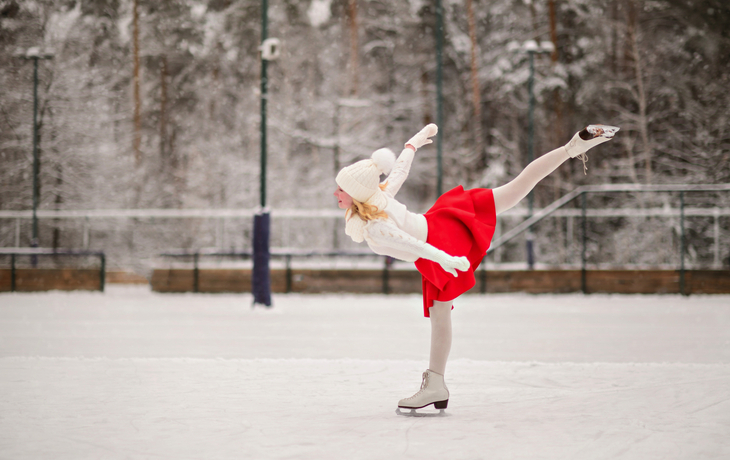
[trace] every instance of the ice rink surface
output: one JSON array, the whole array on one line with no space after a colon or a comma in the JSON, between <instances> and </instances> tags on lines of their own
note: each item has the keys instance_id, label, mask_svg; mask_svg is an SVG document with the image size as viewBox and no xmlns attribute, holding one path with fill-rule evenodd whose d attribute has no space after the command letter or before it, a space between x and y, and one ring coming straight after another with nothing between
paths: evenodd
<instances>
[{"instance_id":1,"label":"ice rink surface","mask_svg":"<svg viewBox=\"0 0 730 460\"><path fill-rule=\"evenodd\" d=\"M146 287L110 286L106 292L0 293L0 459L403 459L730 459L730 296L504 295L466 296L458 300L453 314L454 342L446 377L451 395L446 417L405 417L394 414L397 401L416 392L427 364L429 324L421 315L420 296L340 295L276 295L273 310L252 309L250 295L155 294Z\"/></svg>"}]
</instances>

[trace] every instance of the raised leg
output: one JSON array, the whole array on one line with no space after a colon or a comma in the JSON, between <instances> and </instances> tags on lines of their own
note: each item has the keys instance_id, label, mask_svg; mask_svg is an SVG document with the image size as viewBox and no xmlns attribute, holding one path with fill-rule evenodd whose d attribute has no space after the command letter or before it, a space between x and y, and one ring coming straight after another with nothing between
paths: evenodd
<instances>
[{"instance_id":1,"label":"raised leg","mask_svg":"<svg viewBox=\"0 0 730 460\"><path fill-rule=\"evenodd\" d=\"M543 155L532 162L514 179L510 182L493 190L496 212L497 216L502 213L513 207L520 201L527 196L530 191L544 178L551 173L564 162L570 158L564 146Z\"/></svg>"},{"instance_id":2,"label":"raised leg","mask_svg":"<svg viewBox=\"0 0 730 460\"><path fill-rule=\"evenodd\" d=\"M618 127L603 125L590 125L578 133L565 145L543 155L532 162L513 180L506 185L493 189L496 213L498 215L513 207L520 201L543 179L569 158L581 158L585 165L588 157L584 154L587 150L613 138L615 133L619 131Z\"/></svg>"}]
</instances>

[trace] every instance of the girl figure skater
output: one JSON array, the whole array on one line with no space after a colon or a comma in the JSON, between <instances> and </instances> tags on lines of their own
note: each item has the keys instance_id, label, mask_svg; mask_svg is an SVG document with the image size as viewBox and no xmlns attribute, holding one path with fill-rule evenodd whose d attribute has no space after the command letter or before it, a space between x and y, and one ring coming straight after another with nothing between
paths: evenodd
<instances>
[{"instance_id":1,"label":"girl figure skater","mask_svg":"<svg viewBox=\"0 0 730 460\"><path fill-rule=\"evenodd\" d=\"M512 181L497 188L464 190L461 185L440 196L433 206L423 215L410 212L394 198L408 175L416 150L433 142L429 139L438 133L436 124L429 124L407 142L398 158L389 149L378 149L371 157L344 168L335 176L338 188L335 192L339 207L346 210L346 233L357 243L365 241L374 252L408 262L413 262L422 276L423 308L424 316L430 318L431 332L429 367L423 374L421 388L415 395L399 401L398 408L419 409L433 404L436 409L447 409L449 392L443 379L452 342L451 313L454 300L475 285L474 273L489 247L495 228L497 216L513 207L533 189L535 185L569 158L580 157L585 163L587 150L611 139L619 128L593 124L578 133L565 145L543 155L532 162ZM389 173L386 180L380 184L380 175Z\"/></svg>"}]
</instances>

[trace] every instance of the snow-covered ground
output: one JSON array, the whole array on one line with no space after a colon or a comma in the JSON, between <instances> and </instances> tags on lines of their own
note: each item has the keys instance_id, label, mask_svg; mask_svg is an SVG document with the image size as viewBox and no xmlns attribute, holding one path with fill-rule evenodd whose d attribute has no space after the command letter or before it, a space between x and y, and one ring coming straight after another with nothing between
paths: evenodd
<instances>
[{"instance_id":1,"label":"snow-covered ground","mask_svg":"<svg viewBox=\"0 0 730 460\"><path fill-rule=\"evenodd\" d=\"M417 391L427 362L429 323L421 315L420 296L276 295L274 310L251 310L249 295L155 294L144 287L110 286L106 292L0 294L0 459L158 459L398 459L730 459L730 296L491 295L463 297L454 310L454 344L446 378L452 395L445 417L407 417L395 415L396 401Z\"/></svg>"}]
</instances>

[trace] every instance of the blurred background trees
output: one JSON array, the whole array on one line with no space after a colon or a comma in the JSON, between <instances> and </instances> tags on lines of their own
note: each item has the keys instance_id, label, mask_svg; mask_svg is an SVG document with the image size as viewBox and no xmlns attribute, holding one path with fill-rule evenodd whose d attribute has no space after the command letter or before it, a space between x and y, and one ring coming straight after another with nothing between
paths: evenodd
<instances>
[{"instance_id":1,"label":"blurred background trees","mask_svg":"<svg viewBox=\"0 0 730 460\"><path fill-rule=\"evenodd\" d=\"M252 208L258 203L260 2L253 0L0 0L0 210L29 209L32 198L32 68L14 54L35 45L54 49L55 59L39 64L39 111L41 170L41 209L147 208ZM730 181L730 7L724 0L489 0L445 0L444 100L444 190L456 185L493 187L512 179L527 162L528 58L523 46L526 39L555 43L554 54L535 57L536 124L535 151L540 154L564 143L587 123L603 122L623 127L618 138L591 155L587 177L578 162L570 162L538 187L535 200L538 208L581 184L616 183L717 183ZM282 57L269 66L269 203L272 208L331 208L335 170L384 146L398 152L406 139L435 118L435 2L420 0L389 2L378 0L270 0L268 35L282 39ZM435 148L421 150L402 193L411 210L422 211L437 197ZM40 246L66 245L61 222L53 229L44 221Z\"/></svg>"}]
</instances>

